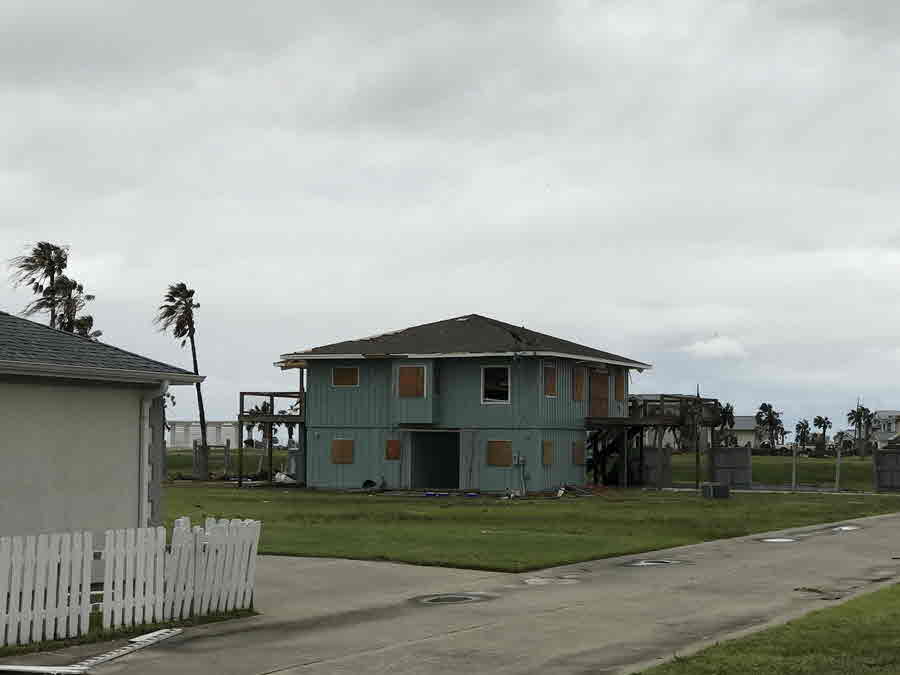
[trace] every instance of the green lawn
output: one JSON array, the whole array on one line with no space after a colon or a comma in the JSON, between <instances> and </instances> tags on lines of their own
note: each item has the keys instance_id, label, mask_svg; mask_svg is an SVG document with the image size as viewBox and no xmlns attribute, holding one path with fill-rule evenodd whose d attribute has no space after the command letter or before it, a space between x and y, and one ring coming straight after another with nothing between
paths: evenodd
<instances>
[{"instance_id":1,"label":"green lawn","mask_svg":"<svg viewBox=\"0 0 900 675\"><path fill-rule=\"evenodd\" d=\"M768 485L790 485L792 457L768 456L753 456L753 483ZM814 458L800 457L798 463L798 483L802 485L832 488L834 483L835 458ZM872 490L872 457L863 458L851 456L842 458L841 475L841 489L867 491ZM673 483L693 483L695 479L695 456L691 453L672 455ZM701 480L706 480L705 465L701 464Z\"/></svg>"},{"instance_id":2,"label":"green lawn","mask_svg":"<svg viewBox=\"0 0 900 675\"><path fill-rule=\"evenodd\" d=\"M185 514L197 521L206 516L254 518L263 521L261 553L378 559L503 571L522 571L584 560L645 551L758 532L840 520L900 510L900 498L891 496L846 496L826 494L738 494L727 500L705 500L693 494L611 489L601 496L555 500L537 499L504 501L494 498L442 497L400 497L365 493L339 494L280 488L249 488L199 484L166 487L166 506L169 520Z\"/></svg>"},{"instance_id":3,"label":"green lawn","mask_svg":"<svg viewBox=\"0 0 900 675\"><path fill-rule=\"evenodd\" d=\"M645 675L884 675L900 673L900 589L900 585L857 598L837 607L821 610L782 626L766 630L745 638L717 645L692 656L644 671Z\"/></svg>"},{"instance_id":4,"label":"green lawn","mask_svg":"<svg viewBox=\"0 0 900 675\"><path fill-rule=\"evenodd\" d=\"M167 448L166 464L168 479L174 479L180 474L185 477L190 477L192 470L192 449L178 448ZM256 473L259 467L259 458L263 459L262 470L268 470L268 462L266 449L244 448L244 475ZM210 454L209 465L210 472L218 476L224 473L224 453L219 450L211 450ZM287 465L287 450L273 450L274 467L276 471ZM231 449L232 462L231 471L236 476L238 464L238 449Z\"/></svg>"}]
</instances>

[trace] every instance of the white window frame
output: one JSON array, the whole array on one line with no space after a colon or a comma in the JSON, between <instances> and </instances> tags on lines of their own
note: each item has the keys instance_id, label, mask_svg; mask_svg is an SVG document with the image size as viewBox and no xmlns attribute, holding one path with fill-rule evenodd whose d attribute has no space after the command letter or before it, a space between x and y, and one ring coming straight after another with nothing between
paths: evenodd
<instances>
[{"instance_id":1,"label":"white window frame","mask_svg":"<svg viewBox=\"0 0 900 675\"><path fill-rule=\"evenodd\" d=\"M481 368L480 379L481 401L481 405L511 405L512 393L512 387L511 366L507 365L483 365ZM485 400L485 370L489 368L504 368L507 370L508 390L508 400L504 401L490 400Z\"/></svg>"},{"instance_id":2,"label":"white window frame","mask_svg":"<svg viewBox=\"0 0 900 675\"><path fill-rule=\"evenodd\" d=\"M395 385L396 385L396 395L398 399L409 400L424 400L428 398L428 368L427 364L411 363L402 363L397 365ZM408 367L423 368L423 395L421 398L417 397L401 397L399 391L399 370L403 367Z\"/></svg>"},{"instance_id":3,"label":"white window frame","mask_svg":"<svg viewBox=\"0 0 900 675\"><path fill-rule=\"evenodd\" d=\"M357 366L332 366L331 371L331 387L335 389L348 389L359 388L361 383L361 369ZM339 385L335 384L334 376L336 368L349 369L355 369L357 372L357 385Z\"/></svg>"},{"instance_id":4,"label":"white window frame","mask_svg":"<svg viewBox=\"0 0 900 675\"><path fill-rule=\"evenodd\" d=\"M545 360L541 362L541 390L544 398L548 398L555 399L559 397L559 369L558 365L555 361ZM556 373L556 380L555 385L556 389L556 393L551 395L545 393L546 391L546 367L552 367Z\"/></svg>"}]
</instances>

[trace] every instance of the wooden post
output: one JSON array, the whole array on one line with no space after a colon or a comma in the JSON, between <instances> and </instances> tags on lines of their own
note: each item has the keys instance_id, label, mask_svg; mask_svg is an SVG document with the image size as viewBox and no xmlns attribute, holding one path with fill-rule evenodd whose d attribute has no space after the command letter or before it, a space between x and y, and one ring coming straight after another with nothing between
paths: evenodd
<instances>
[{"instance_id":1,"label":"wooden post","mask_svg":"<svg viewBox=\"0 0 900 675\"><path fill-rule=\"evenodd\" d=\"M224 470L225 476L230 476L230 439L226 438L224 442Z\"/></svg>"},{"instance_id":2,"label":"wooden post","mask_svg":"<svg viewBox=\"0 0 900 675\"><path fill-rule=\"evenodd\" d=\"M629 457L628 446L629 442L628 433L628 427L625 425L623 438L624 444L623 448L624 470L623 482L622 487L627 488L628 487L629 477Z\"/></svg>"},{"instance_id":3,"label":"wooden post","mask_svg":"<svg viewBox=\"0 0 900 675\"><path fill-rule=\"evenodd\" d=\"M273 440L272 440L274 424L270 421L267 426L267 437L268 435L267 444L268 453L269 475L270 486L274 484L273 461ZM275 414L274 405L274 396L269 396L269 408L271 416Z\"/></svg>"},{"instance_id":4,"label":"wooden post","mask_svg":"<svg viewBox=\"0 0 900 675\"><path fill-rule=\"evenodd\" d=\"M700 459L699 426L695 424L694 429L695 453L695 486L696 490L700 491Z\"/></svg>"},{"instance_id":5,"label":"wooden post","mask_svg":"<svg viewBox=\"0 0 900 675\"><path fill-rule=\"evenodd\" d=\"M238 441L238 451L239 455L238 460L238 469L239 473L238 484L238 488L242 487L243 479L243 470L244 426L240 418L244 410L244 396L242 392L239 396L238 431L237 437Z\"/></svg>"}]
</instances>

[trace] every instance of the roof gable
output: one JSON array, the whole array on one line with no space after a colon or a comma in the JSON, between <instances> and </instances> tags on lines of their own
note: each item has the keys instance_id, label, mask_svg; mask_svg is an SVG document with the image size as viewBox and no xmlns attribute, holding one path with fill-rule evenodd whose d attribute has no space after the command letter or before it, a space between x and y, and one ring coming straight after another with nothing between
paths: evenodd
<instances>
[{"instance_id":1,"label":"roof gable","mask_svg":"<svg viewBox=\"0 0 900 675\"><path fill-rule=\"evenodd\" d=\"M644 369L652 366L635 360L476 314L472 314L360 339L344 341L284 355L283 359L324 358L330 356L360 357L386 355L422 355L465 356L477 354L499 354L537 352L631 366Z\"/></svg>"},{"instance_id":2,"label":"roof gable","mask_svg":"<svg viewBox=\"0 0 900 675\"><path fill-rule=\"evenodd\" d=\"M45 325L0 311L0 372L15 373L25 372L50 376L78 376L87 377L93 372L105 380L140 381L159 381L165 379L186 383L201 380L190 371L126 351L113 346L76 335L53 329Z\"/></svg>"}]
</instances>

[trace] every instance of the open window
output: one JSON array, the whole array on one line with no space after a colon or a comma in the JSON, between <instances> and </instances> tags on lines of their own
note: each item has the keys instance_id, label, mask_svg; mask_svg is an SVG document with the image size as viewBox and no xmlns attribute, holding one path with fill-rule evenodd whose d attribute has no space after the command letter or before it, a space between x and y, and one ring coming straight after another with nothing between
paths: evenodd
<instances>
[{"instance_id":1,"label":"open window","mask_svg":"<svg viewBox=\"0 0 900 675\"><path fill-rule=\"evenodd\" d=\"M510 404L510 368L507 366L487 366L482 368L482 404Z\"/></svg>"},{"instance_id":2,"label":"open window","mask_svg":"<svg viewBox=\"0 0 900 675\"><path fill-rule=\"evenodd\" d=\"M557 368L555 363L545 361L543 364L543 392L545 397L557 397Z\"/></svg>"},{"instance_id":3,"label":"open window","mask_svg":"<svg viewBox=\"0 0 900 675\"><path fill-rule=\"evenodd\" d=\"M398 395L402 398L425 398L425 366L400 366L398 369Z\"/></svg>"},{"instance_id":4,"label":"open window","mask_svg":"<svg viewBox=\"0 0 900 675\"><path fill-rule=\"evenodd\" d=\"M337 387L359 387L359 367L334 367L332 370L332 386Z\"/></svg>"}]
</instances>

